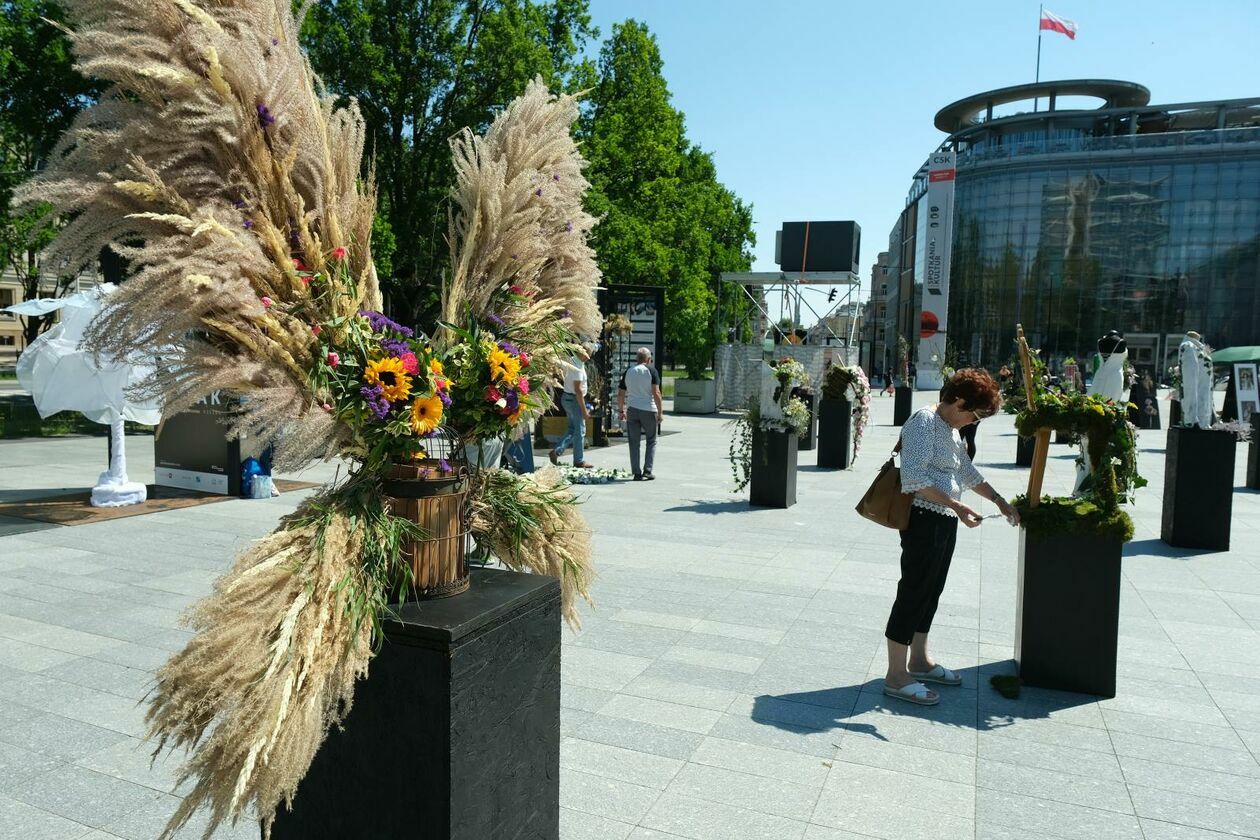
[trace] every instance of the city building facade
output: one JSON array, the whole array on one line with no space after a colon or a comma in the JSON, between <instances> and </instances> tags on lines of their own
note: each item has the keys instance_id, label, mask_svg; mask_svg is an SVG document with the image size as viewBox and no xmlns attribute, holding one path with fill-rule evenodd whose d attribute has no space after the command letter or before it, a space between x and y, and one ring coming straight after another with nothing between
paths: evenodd
<instances>
[{"instance_id":1,"label":"city building facade","mask_svg":"<svg viewBox=\"0 0 1260 840\"><path fill-rule=\"evenodd\" d=\"M1260 98L1151 105L1147 88L1127 81L1077 80L1017 86L970 96L940 110L934 124L949 137L916 174L905 207L890 236L890 271L896 279L885 304L886 356L897 335L910 341L921 387L935 387L939 365L972 364L995 368L1012 357L1016 323L1054 366L1067 357L1089 358L1097 338L1114 328L1126 333L1132 361L1164 379L1182 334L1196 329L1215 347L1260 344Z\"/></svg>"}]
</instances>

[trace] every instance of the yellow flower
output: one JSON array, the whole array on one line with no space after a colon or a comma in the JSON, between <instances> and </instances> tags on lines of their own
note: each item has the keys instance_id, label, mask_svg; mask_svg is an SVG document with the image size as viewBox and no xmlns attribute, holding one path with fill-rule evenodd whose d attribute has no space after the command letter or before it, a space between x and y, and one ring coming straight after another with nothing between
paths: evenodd
<instances>
[{"instance_id":1,"label":"yellow flower","mask_svg":"<svg viewBox=\"0 0 1260 840\"><path fill-rule=\"evenodd\" d=\"M489 353L489 366L492 381L500 381L510 386L515 386L520 375L520 360L511 354L501 349L496 348Z\"/></svg>"},{"instance_id":2,"label":"yellow flower","mask_svg":"<svg viewBox=\"0 0 1260 840\"><path fill-rule=\"evenodd\" d=\"M426 397L421 397L414 400L411 407L411 413L410 424L413 431L419 435L427 434L437 428L441 421L443 412L443 403L437 395L433 395Z\"/></svg>"},{"instance_id":3,"label":"yellow flower","mask_svg":"<svg viewBox=\"0 0 1260 840\"><path fill-rule=\"evenodd\" d=\"M444 368L442 362L435 358L430 361L430 372L436 375L440 375L444 373Z\"/></svg>"},{"instance_id":4,"label":"yellow flower","mask_svg":"<svg viewBox=\"0 0 1260 840\"><path fill-rule=\"evenodd\" d=\"M381 386L383 399L391 402L405 399L410 395L411 387L411 379L407 374L404 364L400 358L386 357L369 362L365 374L365 379L369 385Z\"/></svg>"}]
</instances>

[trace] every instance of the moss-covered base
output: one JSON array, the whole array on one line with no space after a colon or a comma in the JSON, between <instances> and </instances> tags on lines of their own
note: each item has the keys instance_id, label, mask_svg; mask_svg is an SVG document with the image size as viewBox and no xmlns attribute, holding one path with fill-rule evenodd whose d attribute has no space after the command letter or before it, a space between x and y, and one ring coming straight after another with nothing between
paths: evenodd
<instances>
[{"instance_id":1,"label":"moss-covered base","mask_svg":"<svg viewBox=\"0 0 1260 840\"><path fill-rule=\"evenodd\" d=\"M1035 509L1029 506L1027 498L1021 495L1011 501L1019 513L1022 526L1031 534L1047 535L1074 534L1117 537L1126 542L1133 538L1134 528L1132 520L1124 510L1108 512L1086 499L1043 496L1040 504Z\"/></svg>"}]
</instances>

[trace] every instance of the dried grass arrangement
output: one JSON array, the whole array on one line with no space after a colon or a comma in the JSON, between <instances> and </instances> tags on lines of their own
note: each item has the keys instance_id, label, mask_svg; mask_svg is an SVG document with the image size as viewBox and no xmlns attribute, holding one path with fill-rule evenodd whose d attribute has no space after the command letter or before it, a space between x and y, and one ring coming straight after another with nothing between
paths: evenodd
<instances>
[{"instance_id":1,"label":"dried grass arrangement","mask_svg":"<svg viewBox=\"0 0 1260 840\"><path fill-rule=\"evenodd\" d=\"M196 636L159 671L147 715L158 749L184 747L191 752L182 774L193 786L162 836L171 837L202 806L211 813L206 837L221 823L255 815L268 831L277 808L289 804L329 728L343 718L381 640L380 619L410 583L402 547L425 537L415 524L392 515L380 483L390 460L424 459L426 440L441 425L458 440L503 433L546 406L544 395L578 336L597 336L601 325L593 296L600 276L585 238L596 221L582 211L583 162L569 134L578 110L573 97L552 97L537 79L482 138L463 131L452 142L458 176L451 215L452 274L444 291L445 326L425 336L384 318L370 246L376 186L363 172L364 126L354 102L342 108L323 91L298 44L299 20L287 0L64 0L79 70L110 85L98 103L82 113L43 172L18 197L30 207L42 201L69 221L50 250L73 271L92 263L106 246L128 259L132 273L88 333L89 348L123 357L160 355L163 364L140 388L173 413L218 389L248 398L229 431L275 442L277 469L290 469L335 456L351 462L347 479L307 500L271 534L246 551L188 617ZM587 597L591 571L589 535L572 496L551 473L525 479L488 469L475 476L473 530L509 567L560 577L566 618L576 624L575 597ZM461 407L460 382L485 382L488 406ZM477 353L465 346L469 328L477 337ZM477 429L460 428L476 413Z\"/></svg>"}]
</instances>

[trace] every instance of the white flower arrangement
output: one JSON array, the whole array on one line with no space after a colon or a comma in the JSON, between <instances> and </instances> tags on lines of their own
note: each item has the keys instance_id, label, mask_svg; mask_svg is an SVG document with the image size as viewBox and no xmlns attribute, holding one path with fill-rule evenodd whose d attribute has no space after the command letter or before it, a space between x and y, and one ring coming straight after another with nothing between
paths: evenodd
<instances>
[{"instance_id":1,"label":"white flower arrangement","mask_svg":"<svg viewBox=\"0 0 1260 840\"><path fill-rule=\"evenodd\" d=\"M630 473L624 470L616 469L590 468L582 468L566 466L559 466L559 472L566 483L573 485L595 485L631 479Z\"/></svg>"}]
</instances>

